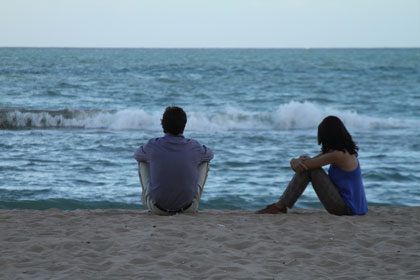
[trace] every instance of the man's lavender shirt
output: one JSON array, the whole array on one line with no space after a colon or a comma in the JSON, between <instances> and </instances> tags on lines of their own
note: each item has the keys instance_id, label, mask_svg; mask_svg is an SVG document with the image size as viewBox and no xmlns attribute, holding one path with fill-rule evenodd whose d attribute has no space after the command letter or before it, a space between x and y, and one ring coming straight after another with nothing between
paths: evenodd
<instances>
[{"instance_id":1,"label":"man's lavender shirt","mask_svg":"<svg viewBox=\"0 0 420 280\"><path fill-rule=\"evenodd\" d=\"M186 206L192 202L198 190L198 165L202 162L212 160L214 154L210 149L194 140L185 138L181 135L176 136L168 133L163 137L156 138L149 140L147 144L138 148L133 157L138 161L145 161L149 163L150 167L150 184L148 192L155 203L168 210L177 210Z\"/></svg>"}]
</instances>

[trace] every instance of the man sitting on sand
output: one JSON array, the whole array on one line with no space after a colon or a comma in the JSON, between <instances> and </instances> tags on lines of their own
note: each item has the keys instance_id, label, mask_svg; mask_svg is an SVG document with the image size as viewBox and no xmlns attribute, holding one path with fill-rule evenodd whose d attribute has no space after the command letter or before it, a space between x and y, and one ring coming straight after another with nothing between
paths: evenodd
<instances>
[{"instance_id":1,"label":"man sitting on sand","mask_svg":"<svg viewBox=\"0 0 420 280\"><path fill-rule=\"evenodd\" d=\"M149 140L147 144L138 148L133 156L139 163L139 174L142 187L142 203L153 213L161 215L168 215L182 212L187 213L193 213L197 211L199 203L207 176L209 168L209 162L213 157L213 152L205 146L192 139L184 138L183 133L187 120L186 114L181 107L167 107L161 120L162 127L165 134L163 137L156 138Z\"/></svg>"}]
</instances>

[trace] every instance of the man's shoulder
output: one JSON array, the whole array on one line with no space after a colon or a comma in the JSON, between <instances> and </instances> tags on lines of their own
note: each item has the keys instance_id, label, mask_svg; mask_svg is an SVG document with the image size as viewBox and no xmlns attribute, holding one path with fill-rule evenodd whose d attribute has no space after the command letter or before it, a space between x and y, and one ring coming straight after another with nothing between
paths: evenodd
<instances>
[{"instance_id":1,"label":"man's shoulder","mask_svg":"<svg viewBox=\"0 0 420 280\"><path fill-rule=\"evenodd\" d=\"M201 146L201 145L197 140L189 138L185 138L185 142L189 143L191 145Z\"/></svg>"},{"instance_id":2,"label":"man's shoulder","mask_svg":"<svg viewBox=\"0 0 420 280\"><path fill-rule=\"evenodd\" d=\"M149 149L153 147L153 146L160 145L162 141L161 142L161 137L154 137L156 138L152 138L147 141L142 147Z\"/></svg>"},{"instance_id":3,"label":"man's shoulder","mask_svg":"<svg viewBox=\"0 0 420 280\"><path fill-rule=\"evenodd\" d=\"M161 142L163 137L154 137L156 138L152 138L148 140L148 143L154 143Z\"/></svg>"}]
</instances>

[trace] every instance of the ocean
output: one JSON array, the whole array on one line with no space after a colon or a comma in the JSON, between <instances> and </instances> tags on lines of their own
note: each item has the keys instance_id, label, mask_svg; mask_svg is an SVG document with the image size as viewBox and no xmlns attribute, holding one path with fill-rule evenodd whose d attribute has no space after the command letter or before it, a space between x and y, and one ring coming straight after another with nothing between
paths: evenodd
<instances>
[{"instance_id":1,"label":"ocean","mask_svg":"<svg viewBox=\"0 0 420 280\"><path fill-rule=\"evenodd\" d=\"M420 206L420 49L88 49L66 48L0 48L0 208L7 209L103 209L108 208L145 209L140 200L141 194L136 162L133 158L134 151L149 139L163 135L159 121L166 106L182 106L189 116L184 136L195 139L211 148L215 153L199 209L240 209L255 210L277 200L293 175L289 160L302 154L315 155L321 150L317 143L317 126L325 116L335 115L341 118L359 146L359 158L369 205ZM318 208L322 207L310 185L296 204L295 208Z\"/></svg>"}]
</instances>

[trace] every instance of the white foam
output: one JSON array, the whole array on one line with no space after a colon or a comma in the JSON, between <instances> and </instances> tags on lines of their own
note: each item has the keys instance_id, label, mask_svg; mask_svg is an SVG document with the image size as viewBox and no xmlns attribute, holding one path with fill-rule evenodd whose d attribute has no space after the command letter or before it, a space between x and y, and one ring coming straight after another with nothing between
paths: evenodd
<instances>
[{"instance_id":1,"label":"white foam","mask_svg":"<svg viewBox=\"0 0 420 280\"><path fill-rule=\"evenodd\" d=\"M278 106L274 111L260 112L249 112L230 106L226 106L223 111L214 113L188 112L188 122L185 130L200 131L254 130L280 130L309 129L316 128L323 118L329 115L335 115L342 119L346 126L352 130L362 129L397 128L410 127L414 123L418 126L418 121L398 120L390 118L380 118L361 115L352 111L339 110L334 108L322 106L308 102L293 102ZM114 130L161 130L160 121L162 112L148 112L136 109L128 109L115 112L69 111L71 114L65 114L46 112L31 112L15 110L7 113L7 121L10 126L18 128L28 127L45 127L49 128L60 127L95 128L100 128Z\"/></svg>"},{"instance_id":2,"label":"white foam","mask_svg":"<svg viewBox=\"0 0 420 280\"><path fill-rule=\"evenodd\" d=\"M316 104L306 102L302 103L292 101L288 104L280 105L277 110L273 112L272 117L275 129L281 130L300 129L306 129L316 127L328 113L323 111L321 107L314 105Z\"/></svg>"}]
</instances>

